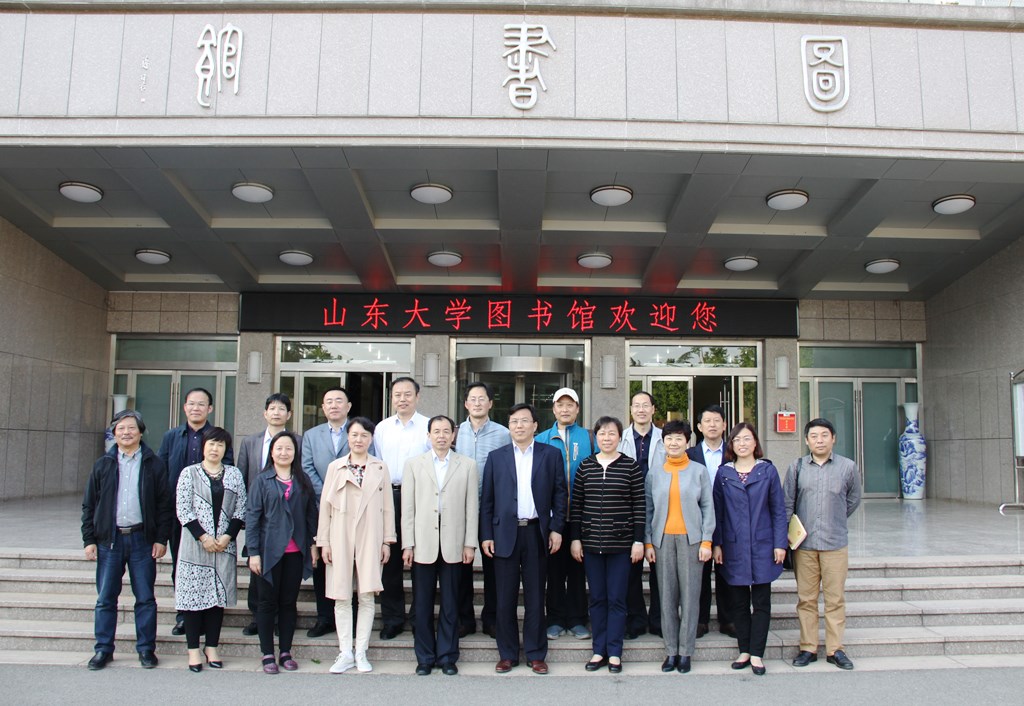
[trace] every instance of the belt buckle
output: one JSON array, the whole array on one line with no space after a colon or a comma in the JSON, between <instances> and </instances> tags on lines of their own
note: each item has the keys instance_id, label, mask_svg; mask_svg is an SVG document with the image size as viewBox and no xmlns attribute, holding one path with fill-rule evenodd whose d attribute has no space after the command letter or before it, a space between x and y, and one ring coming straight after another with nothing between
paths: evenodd
<instances>
[{"instance_id":1,"label":"belt buckle","mask_svg":"<svg viewBox=\"0 0 1024 706\"><path fill-rule=\"evenodd\" d=\"M134 529L130 527L118 527L117 529L121 535L129 535L133 533Z\"/></svg>"},{"instance_id":2,"label":"belt buckle","mask_svg":"<svg viewBox=\"0 0 1024 706\"><path fill-rule=\"evenodd\" d=\"M518 522L518 526L520 527L524 527L529 525L530 520L526 519L519 519Z\"/></svg>"}]
</instances>

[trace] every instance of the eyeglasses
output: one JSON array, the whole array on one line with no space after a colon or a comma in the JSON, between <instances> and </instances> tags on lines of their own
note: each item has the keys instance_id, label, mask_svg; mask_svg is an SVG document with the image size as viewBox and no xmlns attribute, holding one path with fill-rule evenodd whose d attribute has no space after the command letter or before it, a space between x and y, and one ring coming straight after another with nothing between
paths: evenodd
<instances>
[{"instance_id":1,"label":"eyeglasses","mask_svg":"<svg viewBox=\"0 0 1024 706\"><path fill-rule=\"evenodd\" d=\"M633 404L631 407L636 410L648 410L653 409L653 405L646 403L640 404Z\"/></svg>"},{"instance_id":2,"label":"eyeglasses","mask_svg":"<svg viewBox=\"0 0 1024 706\"><path fill-rule=\"evenodd\" d=\"M205 402L196 402L186 402L184 406L186 408L205 408L210 405Z\"/></svg>"},{"instance_id":3,"label":"eyeglasses","mask_svg":"<svg viewBox=\"0 0 1024 706\"><path fill-rule=\"evenodd\" d=\"M750 443L755 439L751 436L738 436L733 439L734 444L735 442Z\"/></svg>"},{"instance_id":4,"label":"eyeglasses","mask_svg":"<svg viewBox=\"0 0 1024 706\"><path fill-rule=\"evenodd\" d=\"M510 418L509 421L509 426L523 426L535 423L532 419L522 418Z\"/></svg>"},{"instance_id":5,"label":"eyeglasses","mask_svg":"<svg viewBox=\"0 0 1024 706\"><path fill-rule=\"evenodd\" d=\"M488 402L490 398L484 397L471 397L466 399L466 402L473 404L482 404Z\"/></svg>"}]
</instances>

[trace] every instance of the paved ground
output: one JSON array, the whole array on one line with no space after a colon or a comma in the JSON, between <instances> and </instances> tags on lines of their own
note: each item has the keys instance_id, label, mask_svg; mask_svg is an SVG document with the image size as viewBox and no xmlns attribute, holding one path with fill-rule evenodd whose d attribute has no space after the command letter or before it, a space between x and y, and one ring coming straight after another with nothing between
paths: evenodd
<instances>
[{"instance_id":1,"label":"paved ground","mask_svg":"<svg viewBox=\"0 0 1024 706\"><path fill-rule=\"evenodd\" d=\"M359 704L480 704L497 699L510 704L658 704L723 702L741 704L918 704L1019 704L1024 690L1024 668L1016 667L869 672L857 671L770 672L763 678L748 673L711 675L585 675L580 667L578 676L475 676L466 672L455 677L376 674L365 675L283 674L275 677L240 671L189 673L183 668L146 671L136 667L115 666L93 674L81 667L0 665L0 682L4 689L3 702L22 704L115 704L144 702L158 704L230 704L255 700L266 705L307 704L356 698Z\"/></svg>"}]
</instances>

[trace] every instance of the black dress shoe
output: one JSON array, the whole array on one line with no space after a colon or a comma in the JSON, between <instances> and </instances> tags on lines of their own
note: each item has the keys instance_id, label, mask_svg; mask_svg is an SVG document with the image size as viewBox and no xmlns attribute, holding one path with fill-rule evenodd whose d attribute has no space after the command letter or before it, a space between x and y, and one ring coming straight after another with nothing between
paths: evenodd
<instances>
[{"instance_id":1,"label":"black dress shoe","mask_svg":"<svg viewBox=\"0 0 1024 706\"><path fill-rule=\"evenodd\" d=\"M143 652L139 653L139 660L143 669L151 669L157 667L158 663L158 659L154 651L148 650Z\"/></svg>"},{"instance_id":2,"label":"black dress shoe","mask_svg":"<svg viewBox=\"0 0 1024 706\"><path fill-rule=\"evenodd\" d=\"M594 660L588 661L585 665L585 670L589 672L594 672L608 665L609 663L607 657L603 657L599 660Z\"/></svg>"},{"instance_id":3,"label":"black dress shoe","mask_svg":"<svg viewBox=\"0 0 1024 706\"><path fill-rule=\"evenodd\" d=\"M460 638L464 638L471 634L475 634L476 630L475 626L461 625L458 630L458 635Z\"/></svg>"},{"instance_id":4,"label":"black dress shoe","mask_svg":"<svg viewBox=\"0 0 1024 706\"><path fill-rule=\"evenodd\" d=\"M252 621L246 626L242 629L242 634L248 636L253 636L258 635L258 627L255 621Z\"/></svg>"},{"instance_id":5,"label":"black dress shoe","mask_svg":"<svg viewBox=\"0 0 1024 706\"><path fill-rule=\"evenodd\" d=\"M766 674L766 667L762 664L761 666L751 665L751 670L754 674L758 676L762 676Z\"/></svg>"},{"instance_id":6,"label":"black dress shoe","mask_svg":"<svg viewBox=\"0 0 1024 706\"><path fill-rule=\"evenodd\" d=\"M418 664L415 671L416 675L421 676L427 676L432 673L433 665L429 664Z\"/></svg>"},{"instance_id":7,"label":"black dress shoe","mask_svg":"<svg viewBox=\"0 0 1024 706\"><path fill-rule=\"evenodd\" d=\"M634 640L638 638L640 634L637 630L630 629L625 632L624 637L627 640Z\"/></svg>"},{"instance_id":8,"label":"black dress shoe","mask_svg":"<svg viewBox=\"0 0 1024 706\"><path fill-rule=\"evenodd\" d=\"M492 625L483 625L483 632L493 639L497 638L496 626Z\"/></svg>"},{"instance_id":9,"label":"black dress shoe","mask_svg":"<svg viewBox=\"0 0 1024 706\"><path fill-rule=\"evenodd\" d=\"M815 652L805 651L801 650L792 662L793 666L798 667L804 667L813 662L817 661L817 655Z\"/></svg>"},{"instance_id":10,"label":"black dress shoe","mask_svg":"<svg viewBox=\"0 0 1024 706\"><path fill-rule=\"evenodd\" d=\"M441 666L442 673L449 676L458 674L458 669L455 663L446 663Z\"/></svg>"},{"instance_id":11,"label":"black dress shoe","mask_svg":"<svg viewBox=\"0 0 1024 706\"><path fill-rule=\"evenodd\" d=\"M107 664L113 660L113 654L100 651L97 651L93 657L89 661L87 665L88 669L92 671L97 671L103 669Z\"/></svg>"},{"instance_id":12,"label":"black dress shoe","mask_svg":"<svg viewBox=\"0 0 1024 706\"><path fill-rule=\"evenodd\" d=\"M404 631L404 626L385 625L380 632L380 638L383 640L389 640L393 639Z\"/></svg>"},{"instance_id":13,"label":"black dress shoe","mask_svg":"<svg viewBox=\"0 0 1024 706\"><path fill-rule=\"evenodd\" d=\"M171 631L172 635L181 636L185 634L185 628L183 620L178 620Z\"/></svg>"},{"instance_id":14,"label":"black dress shoe","mask_svg":"<svg viewBox=\"0 0 1024 706\"><path fill-rule=\"evenodd\" d=\"M198 673L202 671L203 667L202 662L198 664L188 664L188 668L191 672Z\"/></svg>"},{"instance_id":15,"label":"black dress shoe","mask_svg":"<svg viewBox=\"0 0 1024 706\"><path fill-rule=\"evenodd\" d=\"M307 631L307 637L316 638L335 632L336 629L335 624L318 621L314 626L314 627Z\"/></svg>"},{"instance_id":16,"label":"black dress shoe","mask_svg":"<svg viewBox=\"0 0 1024 706\"><path fill-rule=\"evenodd\" d=\"M617 663L613 663L609 661L608 664L608 670L610 673L617 674L622 672L622 665L621 661Z\"/></svg>"},{"instance_id":17,"label":"black dress shoe","mask_svg":"<svg viewBox=\"0 0 1024 706\"><path fill-rule=\"evenodd\" d=\"M677 655L673 656L667 656L661 666L661 672L667 673L675 671L681 658Z\"/></svg>"},{"instance_id":18,"label":"black dress shoe","mask_svg":"<svg viewBox=\"0 0 1024 706\"><path fill-rule=\"evenodd\" d=\"M827 662L845 670L850 670L854 669L854 664L848 657L843 650L836 650L834 654L827 657Z\"/></svg>"},{"instance_id":19,"label":"black dress shoe","mask_svg":"<svg viewBox=\"0 0 1024 706\"><path fill-rule=\"evenodd\" d=\"M223 669L223 661L219 660L211 660L204 650L204 657L208 666L213 669Z\"/></svg>"},{"instance_id":20,"label":"black dress shoe","mask_svg":"<svg viewBox=\"0 0 1024 706\"><path fill-rule=\"evenodd\" d=\"M688 673L691 669L691 657L688 656L684 656L679 658L677 669L678 673Z\"/></svg>"},{"instance_id":21,"label":"black dress shoe","mask_svg":"<svg viewBox=\"0 0 1024 706\"><path fill-rule=\"evenodd\" d=\"M697 639L698 639L704 636L709 633L709 628L708 624L704 623L698 623L697 626L695 635Z\"/></svg>"},{"instance_id":22,"label":"black dress shoe","mask_svg":"<svg viewBox=\"0 0 1024 706\"><path fill-rule=\"evenodd\" d=\"M662 638L663 634L662 629L658 626L651 626L648 631L650 634L655 635Z\"/></svg>"},{"instance_id":23,"label":"black dress shoe","mask_svg":"<svg viewBox=\"0 0 1024 706\"><path fill-rule=\"evenodd\" d=\"M720 626L719 632L732 638L736 638L737 636L734 624L725 624Z\"/></svg>"},{"instance_id":24,"label":"black dress shoe","mask_svg":"<svg viewBox=\"0 0 1024 706\"><path fill-rule=\"evenodd\" d=\"M741 670L747 668L751 664L749 659L743 661L736 661L732 662L730 666L734 670Z\"/></svg>"}]
</instances>

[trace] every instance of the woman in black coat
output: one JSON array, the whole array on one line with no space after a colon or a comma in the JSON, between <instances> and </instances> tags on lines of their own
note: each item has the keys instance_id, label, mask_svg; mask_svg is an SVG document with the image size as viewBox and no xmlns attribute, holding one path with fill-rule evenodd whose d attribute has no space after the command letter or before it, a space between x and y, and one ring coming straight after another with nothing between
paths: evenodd
<instances>
[{"instance_id":1,"label":"woman in black coat","mask_svg":"<svg viewBox=\"0 0 1024 706\"><path fill-rule=\"evenodd\" d=\"M299 667L290 653L297 620L297 600L301 581L312 575L312 567L318 557L314 542L318 521L317 499L310 480L302 470L297 436L284 430L273 437L266 469L255 480L249 493L246 520L246 541L253 580L260 581L257 620L264 673L278 674L278 661L284 670L293 671ZM276 620L281 641L279 659L274 659L274 628Z\"/></svg>"},{"instance_id":2,"label":"woman in black coat","mask_svg":"<svg viewBox=\"0 0 1024 706\"><path fill-rule=\"evenodd\" d=\"M621 420L605 416L597 421L594 431L599 452L585 459L576 472L571 495L569 517L570 550L574 559L584 563L590 591L589 603L594 656L585 665L587 671L595 671L606 665L612 673L622 672L621 657L627 617L626 599L631 563L642 561L645 518L644 480L636 461L617 450L622 434Z\"/></svg>"}]
</instances>

